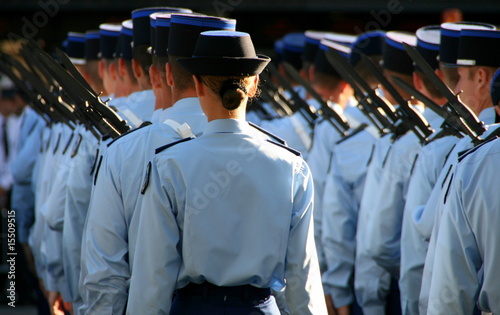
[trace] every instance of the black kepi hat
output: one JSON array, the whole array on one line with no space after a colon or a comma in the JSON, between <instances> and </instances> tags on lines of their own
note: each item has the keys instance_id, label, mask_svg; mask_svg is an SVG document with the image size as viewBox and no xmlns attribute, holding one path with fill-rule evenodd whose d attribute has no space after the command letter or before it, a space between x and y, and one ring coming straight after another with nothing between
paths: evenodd
<instances>
[{"instance_id":1,"label":"black kepi hat","mask_svg":"<svg viewBox=\"0 0 500 315\"><path fill-rule=\"evenodd\" d=\"M383 50L383 54L382 67L384 68L401 74L412 75L414 69L412 60L406 52L403 43L405 43L411 46L415 47L417 41L416 36L412 33L396 31L390 31L386 33L386 38Z\"/></svg>"},{"instance_id":2,"label":"black kepi hat","mask_svg":"<svg viewBox=\"0 0 500 315\"><path fill-rule=\"evenodd\" d=\"M416 31L417 41L416 49L432 68L435 69L439 68L438 58L440 43L440 37L441 29L439 25L431 25L420 28Z\"/></svg>"},{"instance_id":3,"label":"black kepi hat","mask_svg":"<svg viewBox=\"0 0 500 315\"><path fill-rule=\"evenodd\" d=\"M93 30L91 31L87 31L85 34L85 60L89 61L93 60L97 60L99 59L100 47L100 34L99 30Z\"/></svg>"},{"instance_id":4,"label":"black kepi hat","mask_svg":"<svg viewBox=\"0 0 500 315\"><path fill-rule=\"evenodd\" d=\"M199 14L171 14L168 44L168 55L183 57L191 57L200 33L205 31L216 30L227 30L234 31L236 27L236 20L219 17L201 15Z\"/></svg>"},{"instance_id":5,"label":"black kepi hat","mask_svg":"<svg viewBox=\"0 0 500 315\"><path fill-rule=\"evenodd\" d=\"M471 22L448 22L440 25L441 29L440 45L439 58L439 62L440 62L448 66L456 65L457 57L459 46L459 39L461 30L470 29L497 29L493 25L485 23Z\"/></svg>"},{"instance_id":6,"label":"black kepi hat","mask_svg":"<svg viewBox=\"0 0 500 315\"><path fill-rule=\"evenodd\" d=\"M195 75L235 76L250 76L260 74L268 64L271 59L266 56L256 54L251 38L248 33L232 31L207 31L200 34L192 57L178 59L178 62L189 72Z\"/></svg>"},{"instance_id":7,"label":"black kepi hat","mask_svg":"<svg viewBox=\"0 0 500 315\"><path fill-rule=\"evenodd\" d=\"M500 59L498 55L500 48L500 31L494 30L465 29L460 31L459 46L456 64L459 66L484 66L497 68L500 67Z\"/></svg>"}]
</instances>

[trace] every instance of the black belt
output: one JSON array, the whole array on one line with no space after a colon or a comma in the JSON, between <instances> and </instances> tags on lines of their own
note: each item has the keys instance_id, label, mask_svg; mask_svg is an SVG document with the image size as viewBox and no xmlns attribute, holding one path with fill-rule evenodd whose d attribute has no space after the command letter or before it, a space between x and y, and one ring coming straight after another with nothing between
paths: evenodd
<instances>
[{"instance_id":1,"label":"black belt","mask_svg":"<svg viewBox=\"0 0 500 315\"><path fill-rule=\"evenodd\" d=\"M200 284L189 283L187 286L177 290L176 294L180 297L187 296L201 296L212 299L224 301L228 299L235 299L233 298L248 300L260 300L267 299L271 294L271 288L258 288L251 285L233 286L217 286L208 282L204 282Z\"/></svg>"}]
</instances>

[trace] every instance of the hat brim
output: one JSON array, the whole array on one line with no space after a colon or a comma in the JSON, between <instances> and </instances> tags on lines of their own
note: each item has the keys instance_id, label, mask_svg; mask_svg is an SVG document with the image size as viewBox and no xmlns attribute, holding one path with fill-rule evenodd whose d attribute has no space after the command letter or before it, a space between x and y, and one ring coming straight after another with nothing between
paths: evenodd
<instances>
[{"instance_id":1,"label":"hat brim","mask_svg":"<svg viewBox=\"0 0 500 315\"><path fill-rule=\"evenodd\" d=\"M194 75L234 76L251 76L259 74L263 71L272 58L262 55L257 55L257 58L220 57L201 57L181 58L177 60L181 66Z\"/></svg>"}]
</instances>

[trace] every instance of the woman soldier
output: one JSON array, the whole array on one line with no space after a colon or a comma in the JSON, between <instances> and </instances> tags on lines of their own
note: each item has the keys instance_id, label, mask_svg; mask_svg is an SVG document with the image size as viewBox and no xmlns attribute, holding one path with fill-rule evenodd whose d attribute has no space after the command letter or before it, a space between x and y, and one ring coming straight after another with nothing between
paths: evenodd
<instances>
[{"instance_id":1,"label":"woman soldier","mask_svg":"<svg viewBox=\"0 0 500 315\"><path fill-rule=\"evenodd\" d=\"M200 34L193 57L180 59L179 63L193 75L199 100L208 120L203 136L196 139L188 138L158 149L142 188L144 195L140 220L136 254L129 295L129 304L140 305L140 309L128 309L130 314L280 314L270 290L285 291L286 304L291 314L326 314L326 310L314 240L313 225L313 186L309 168L298 152L274 141L248 124L245 115L248 100L257 94L259 76L270 60L268 56L256 55L249 33L228 31L208 31Z\"/></svg>"}]
</instances>

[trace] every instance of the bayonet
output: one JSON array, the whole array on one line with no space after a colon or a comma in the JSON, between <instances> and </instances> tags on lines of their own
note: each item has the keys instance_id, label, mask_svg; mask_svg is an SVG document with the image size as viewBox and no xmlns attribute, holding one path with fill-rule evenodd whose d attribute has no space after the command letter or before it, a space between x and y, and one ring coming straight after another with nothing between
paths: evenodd
<instances>
[{"instance_id":1,"label":"bayonet","mask_svg":"<svg viewBox=\"0 0 500 315\"><path fill-rule=\"evenodd\" d=\"M83 86L69 73L51 57L44 52L40 50L39 55L44 64L48 66L47 69L63 89L74 102L80 105L80 108L91 123L99 132L101 136L108 135L115 138L131 129L116 113L100 100L100 98Z\"/></svg>"},{"instance_id":2,"label":"bayonet","mask_svg":"<svg viewBox=\"0 0 500 315\"><path fill-rule=\"evenodd\" d=\"M291 96L288 102L291 106L295 113L298 111L309 123L311 127L314 126L314 121L318 118L317 114L312 111L308 103L300 97L300 96L294 89L288 81L280 75L273 63L269 63L267 67L273 76L277 79L279 83Z\"/></svg>"},{"instance_id":3,"label":"bayonet","mask_svg":"<svg viewBox=\"0 0 500 315\"><path fill-rule=\"evenodd\" d=\"M283 65L287 74L305 88L308 94L320 105L319 114L327 120L340 134L345 136L348 135L348 132L351 127L345 118L334 109L329 103L324 101L322 97L304 80L292 65L286 62L283 62Z\"/></svg>"},{"instance_id":4,"label":"bayonet","mask_svg":"<svg viewBox=\"0 0 500 315\"><path fill-rule=\"evenodd\" d=\"M373 61L363 54L361 54L362 60L369 70L390 95L392 96L399 106L400 117L401 117L403 123L407 124L410 128L420 140L421 142L425 142L434 131L429 124L426 119L411 106L408 101L403 98L392 84L387 79L381 71L376 66Z\"/></svg>"},{"instance_id":5,"label":"bayonet","mask_svg":"<svg viewBox=\"0 0 500 315\"><path fill-rule=\"evenodd\" d=\"M408 54L416 64L417 66L438 90L448 101L447 105L453 110L457 112L459 116L463 118L472 131L478 136L484 132L484 125L470 109L466 105L462 103L458 95L454 94L446 84L437 76L432 68L422 56L418 52L414 47L413 47L404 43L403 44Z\"/></svg>"},{"instance_id":6,"label":"bayonet","mask_svg":"<svg viewBox=\"0 0 500 315\"><path fill-rule=\"evenodd\" d=\"M349 83L353 89L361 110L372 120L379 130L381 134L385 134L389 131L397 137L406 133L410 128L402 124L397 125L397 122L400 120L394 107L386 100L379 96L351 65L335 50L327 50L326 55L327 59L342 77L345 81Z\"/></svg>"}]
</instances>

